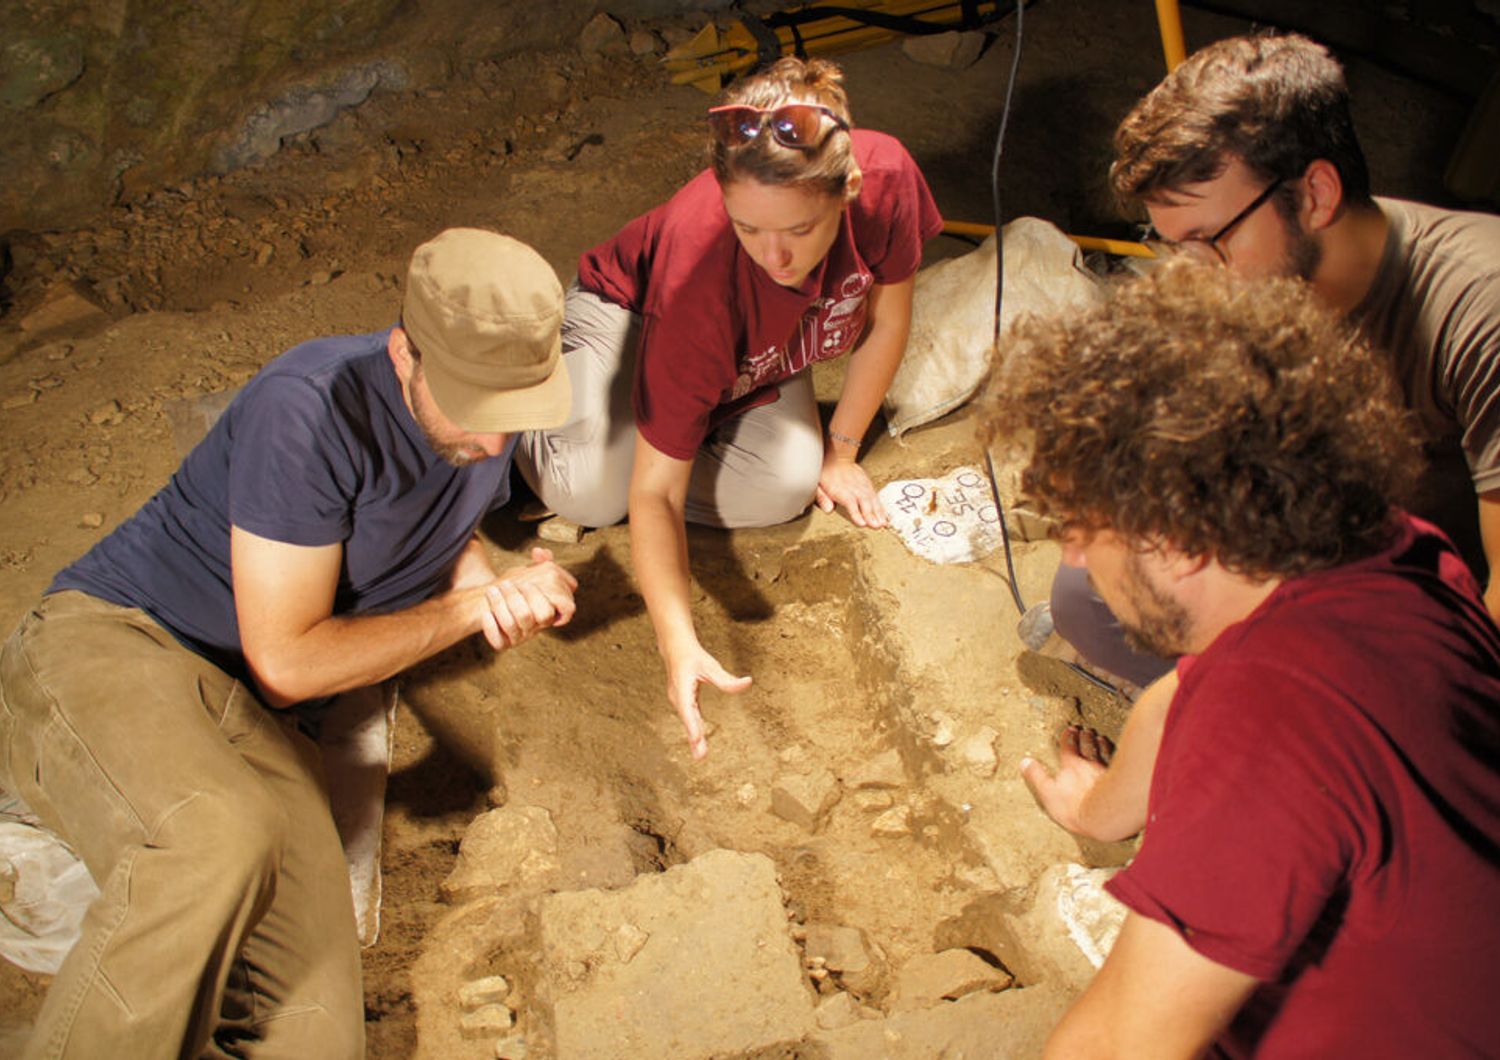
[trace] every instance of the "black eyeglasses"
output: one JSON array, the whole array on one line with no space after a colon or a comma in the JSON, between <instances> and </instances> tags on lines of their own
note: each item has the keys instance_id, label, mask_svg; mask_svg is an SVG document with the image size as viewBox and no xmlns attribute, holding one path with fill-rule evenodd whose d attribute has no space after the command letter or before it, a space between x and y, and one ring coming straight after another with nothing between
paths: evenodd
<instances>
[{"instance_id":1,"label":"black eyeglasses","mask_svg":"<svg viewBox=\"0 0 1500 1060\"><path fill-rule=\"evenodd\" d=\"M1210 263L1228 264L1228 256L1219 245L1234 229L1259 208L1286 182L1284 177L1274 181L1224 225L1209 237L1193 237L1175 241L1163 238L1152 229L1143 241L1147 247L1159 256L1182 253Z\"/></svg>"},{"instance_id":2,"label":"black eyeglasses","mask_svg":"<svg viewBox=\"0 0 1500 1060\"><path fill-rule=\"evenodd\" d=\"M751 141L768 128L775 141L785 147L803 150L814 150L835 130L849 131L849 124L828 107L816 104L793 103L769 108L759 108L746 105L727 105L710 108L708 118L711 133L719 143L727 147L739 147ZM825 119L832 124L825 126Z\"/></svg>"}]
</instances>

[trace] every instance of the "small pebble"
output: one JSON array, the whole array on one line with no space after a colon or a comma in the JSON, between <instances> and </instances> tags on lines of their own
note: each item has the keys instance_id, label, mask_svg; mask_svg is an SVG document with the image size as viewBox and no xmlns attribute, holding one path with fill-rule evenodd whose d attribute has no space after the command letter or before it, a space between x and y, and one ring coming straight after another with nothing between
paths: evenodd
<instances>
[{"instance_id":1,"label":"small pebble","mask_svg":"<svg viewBox=\"0 0 1500 1060\"><path fill-rule=\"evenodd\" d=\"M510 985L502 976L494 975L466 982L459 988L458 995L460 1006L466 1011L475 1011L487 1005L502 1003L510 993Z\"/></svg>"},{"instance_id":2,"label":"small pebble","mask_svg":"<svg viewBox=\"0 0 1500 1060\"><path fill-rule=\"evenodd\" d=\"M496 1060L526 1060L528 1053L527 1045L525 1039L517 1034L496 1041L495 1054Z\"/></svg>"}]
</instances>

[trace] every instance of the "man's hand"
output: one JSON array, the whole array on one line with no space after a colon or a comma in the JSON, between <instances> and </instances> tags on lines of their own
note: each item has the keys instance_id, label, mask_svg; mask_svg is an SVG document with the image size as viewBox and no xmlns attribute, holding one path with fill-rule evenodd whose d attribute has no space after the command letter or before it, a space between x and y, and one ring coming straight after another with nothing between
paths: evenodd
<instances>
[{"instance_id":1,"label":"man's hand","mask_svg":"<svg viewBox=\"0 0 1500 1060\"><path fill-rule=\"evenodd\" d=\"M825 455L816 494L816 503L823 512L831 513L840 503L848 510L851 521L860 527L879 528L887 526L889 521L872 482L867 473L851 458L835 453L830 445Z\"/></svg>"},{"instance_id":2,"label":"man's hand","mask_svg":"<svg viewBox=\"0 0 1500 1060\"><path fill-rule=\"evenodd\" d=\"M1083 811L1088 798L1105 775L1114 751L1111 741L1089 729L1074 725L1068 727L1060 737L1058 746L1059 766L1055 776L1041 763L1028 757L1021 760L1021 773L1041 808L1057 823L1070 832L1087 835Z\"/></svg>"},{"instance_id":3,"label":"man's hand","mask_svg":"<svg viewBox=\"0 0 1500 1060\"><path fill-rule=\"evenodd\" d=\"M719 662L699 645L695 644L691 648L677 656L667 656L668 697L682 721L686 731L692 756L696 759L704 758L708 752L706 733L697 698L697 691L699 683L709 683L725 693L739 693L751 686L752 676L735 676L726 671Z\"/></svg>"},{"instance_id":4,"label":"man's hand","mask_svg":"<svg viewBox=\"0 0 1500 1060\"><path fill-rule=\"evenodd\" d=\"M488 643L497 651L514 647L534 636L540 630L565 625L577 611L573 596L578 584L575 577L554 562L552 552L544 548L532 548L530 565L508 569L483 590L480 619L481 629Z\"/></svg>"}]
</instances>

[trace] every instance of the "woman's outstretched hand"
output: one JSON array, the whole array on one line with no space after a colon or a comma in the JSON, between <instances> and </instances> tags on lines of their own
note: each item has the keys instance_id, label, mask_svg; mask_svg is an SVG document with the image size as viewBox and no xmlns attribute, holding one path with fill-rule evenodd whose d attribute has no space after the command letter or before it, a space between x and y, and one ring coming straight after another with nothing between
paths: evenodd
<instances>
[{"instance_id":1,"label":"woman's outstretched hand","mask_svg":"<svg viewBox=\"0 0 1500 1060\"><path fill-rule=\"evenodd\" d=\"M716 659L700 646L695 644L692 649L677 657L667 657L668 697L683 723L692 755L696 760L707 756L708 748L705 726L698 704L698 685L707 682L725 693L739 693L750 687L753 678L749 675L737 676L730 674Z\"/></svg>"}]
</instances>

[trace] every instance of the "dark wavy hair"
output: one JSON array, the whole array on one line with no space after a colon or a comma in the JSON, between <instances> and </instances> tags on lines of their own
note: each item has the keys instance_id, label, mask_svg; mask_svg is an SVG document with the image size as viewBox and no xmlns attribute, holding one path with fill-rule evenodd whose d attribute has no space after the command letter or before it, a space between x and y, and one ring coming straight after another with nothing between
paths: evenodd
<instances>
[{"instance_id":1,"label":"dark wavy hair","mask_svg":"<svg viewBox=\"0 0 1500 1060\"><path fill-rule=\"evenodd\" d=\"M1191 55L1134 107L1116 130L1110 181L1120 205L1130 209L1158 194L1217 177L1236 156L1264 181L1300 177L1315 159L1328 159L1339 172L1345 200L1358 206L1371 203L1368 167L1353 126L1343 69L1324 47L1298 34L1257 34L1218 41ZM1276 200L1284 213L1294 206L1289 189Z\"/></svg>"},{"instance_id":2,"label":"dark wavy hair","mask_svg":"<svg viewBox=\"0 0 1500 1060\"><path fill-rule=\"evenodd\" d=\"M1245 280L1222 268L1174 260L1117 289L1106 303L1084 314L1024 321L1005 344L1004 360L983 397L981 433L985 440L1010 439L1030 454L1022 476L1022 491L1048 515L1086 530L1110 529L1145 547L1166 545L1193 556L1211 557L1235 572L1254 577L1292 576L1345 563L1384 548L1392 533L1391 506L1407 501L1422 467L1415 426L1384 363L1294 279Z\"/></svg>"},{"instance_id":3,"label":"dark wavy hair","mask_svg":"<svg viewBox=\"0 0 1500 1060\"><path fill-rule=\"evenodd\" d=\"M851 176L859 171L849 134L833 130L813 151L784 147L768 135L760 135L746 144L731 148L710 139L708 159L720 186L748 178L764 185L803 187L843 199ZM754 76L731 84L719 102L769 108L788 103L809 103L825 106L853 127L841 69L829 60L784 57Z\"/></svg>"}]
</instances>

